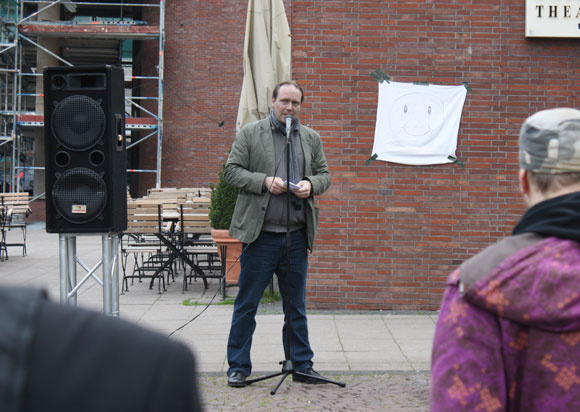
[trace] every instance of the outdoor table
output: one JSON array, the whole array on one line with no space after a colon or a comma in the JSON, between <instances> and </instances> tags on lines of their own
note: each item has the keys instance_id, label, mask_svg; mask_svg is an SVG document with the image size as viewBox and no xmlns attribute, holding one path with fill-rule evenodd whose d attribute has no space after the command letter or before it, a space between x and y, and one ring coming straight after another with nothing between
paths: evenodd
<instances>
[{"instance_id":1,"label":"outdoor table","mask_svg":"<svg viewBox=\"0 0 580 412\"><path fill-rule=\"evenodd\" d=\"M166 231L160 230L154 234L167 248L169 254L166 260L164 258L162 265L156 270L151 279L150 288L153 287L154 280L175 262L178 258L188 266L195 272L197 276L201 277L204 283L204 286L207 290L209 287L206 275L200 267L189 257L185 248L188 242L191 242L192 238L187 238L181 230L176 230L177 224L181 218L177 212L162 213L159 206L159 211L160 219L167 222L171 222L170 230ZM194 238L199 238L200 234L196 234Z\"/></svg>"}]
</instances>

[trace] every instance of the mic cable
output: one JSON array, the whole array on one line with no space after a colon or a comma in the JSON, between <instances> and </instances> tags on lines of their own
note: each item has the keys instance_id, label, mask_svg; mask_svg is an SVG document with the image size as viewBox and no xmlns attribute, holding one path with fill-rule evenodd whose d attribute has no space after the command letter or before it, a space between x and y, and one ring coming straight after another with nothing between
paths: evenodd
<instances>
[{"instance_id":1,"label":"mic cable","mask_svg":"<svg viewBox=\"0 0 580 412\"><path fill-rule=\"evenodd\" d=\"M205 307L197 314L192 318L171 332L168 336L170 337L177 332L181 330L198 318L210 307L220 290L219 286L215 293ZM248 248L249 244L246 244L242 249L242 251L233 263L225 269L223 280L225 283L225 276L234 266L241 258L241 257ZM280 157L275 167L274 176L275 179L281 160L284 158L285 150L288 150L286 144L284 151ZM265 195L260 206L260 210L264 206L266 199ZM268 188L267 187L267 192L269 192L272 186L274 179ZM291 121L291 116L287 116L286 121L288 124L288 117ZM223 260L225 264L225 257ZM253 224L255 225L257 222Z\"/></svg>"}]
</instances>

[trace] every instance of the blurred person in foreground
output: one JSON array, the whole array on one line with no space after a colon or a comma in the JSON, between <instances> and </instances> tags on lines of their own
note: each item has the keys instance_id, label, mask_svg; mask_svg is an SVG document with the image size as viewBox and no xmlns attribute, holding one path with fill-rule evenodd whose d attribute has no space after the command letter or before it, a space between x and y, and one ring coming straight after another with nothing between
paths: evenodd
<instances>
[{"instance_id":1,"label":"blurred person in foreground","mask_svg":"<svg viewBox=\"0 0 580 412\"><path fill-rule=\"evenodd\" d=\"M568 107L537 112L525 121L520 132L519 180L520 190L528 209L515 227L511 236L486 249L464 263L448 277L433 344L431 379L431 411L580 411L580 278L580 111Z\"/></svg>"},{"instance_id":2,"label":"blurred person in foreground","mask_svg":"<svg viewBox=\"0 0 580 412\"><path fill-rule=\"evenodd\" d=\"M41 289L15 287L0 287L0 412L38 412L43 411L80 412L197 412L202 410L196 383L194 356L185 345L160 334L116 318L107 317L95 312L51 302Z\"/></svg>"},{"instance_id":3,"label":"blurred person in foreground","mask_svg":"<svg viewBox=\"0 0 580 412\"><path fill-rule=\"evenodd\" d=\"M306 286L308 259L308 250L312 250L318 221L318 210L315 206L314 196L322 194L330 185L330 177L320 135L312 129L300 123L299 116L304 98L303 90L296 81L286 81L275 86L272 97L272 109L269 117L246 125L239 132L232 146L226 165L225 177L227 182L240 189L230 227L230 235L243 242L243 251L240 260L239 290L235 301L227 350L228 364L228 385L232 387L245 387L252 368L250 356L252 339L256 326L255 316L261 298L274 273L278 276L284 311L283 341L286 357L292 361L294 367L293 380L309 384L321 383L320 376L313 368L313 353L309 341L306 311ZM288 215L290 220L290 279L287 279L287 259L286 236ZM289 177L287 171L286 154L290 156ZM287 193L290 189L291 205L287 208ZM287 142L287 117L289 129L289 139ZM288 188L287 180L296 185ZM290 333L290 348L286 345ZM287 280L290 286L287 292Z\"/></svg>"}]
</instances>

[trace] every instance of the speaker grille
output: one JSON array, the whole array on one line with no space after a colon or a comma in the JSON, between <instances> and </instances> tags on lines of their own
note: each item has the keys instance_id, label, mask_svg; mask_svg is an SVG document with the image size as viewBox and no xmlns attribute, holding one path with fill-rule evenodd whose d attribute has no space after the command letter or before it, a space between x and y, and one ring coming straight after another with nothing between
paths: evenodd
<instances>
[{"instance_id":1,"label":"speaker grille","mask_svg":"<svg viewBox=\"0 0 580 412\"><path fill-rule=\"evenodd\" d=\"M83 95L73 95L67 97L57 104L54 110L51 121L52 131L57 141L69 150L78 151L90 149L97 144L104 134L106 125L106 115L98 102L90 97Z\"/></svg>"},{"instance_id":2,"label":"speaker grille","mask_svg":"<svg viewBox=\"0 0 580 412\"><path fill-rule=\"evenodd\" d=\"M89 169L83 168L73 168L62 174L56 181L53 187L52 193L53 203L56 210L64 219L72 223L81 224L90 222L101 215L107 203L107 188L103 179L95 172Z\"/></svg>"}]
</instances>

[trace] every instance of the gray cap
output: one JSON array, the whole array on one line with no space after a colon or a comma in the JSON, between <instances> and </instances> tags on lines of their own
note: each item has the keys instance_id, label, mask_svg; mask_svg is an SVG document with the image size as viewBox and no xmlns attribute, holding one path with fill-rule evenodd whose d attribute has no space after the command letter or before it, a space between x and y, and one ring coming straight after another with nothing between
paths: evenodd
<instances>
[{"instance_id":1,"label":"gray cap","mask_svg":"<svg viewBox=\"0 0 580 412\"><path fill-rule=\"evenodd\" d=\"M521 168L538 173L545 173L554 174L572 172L580 172L580 110L569 108L557 108L538 112L527 119L521 127L519 142L519 160Z\"/></svg>"}]
</instances>

